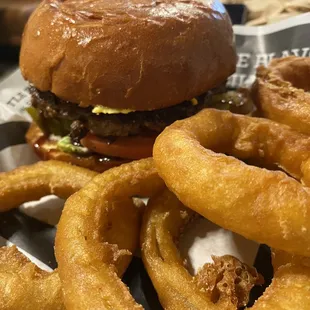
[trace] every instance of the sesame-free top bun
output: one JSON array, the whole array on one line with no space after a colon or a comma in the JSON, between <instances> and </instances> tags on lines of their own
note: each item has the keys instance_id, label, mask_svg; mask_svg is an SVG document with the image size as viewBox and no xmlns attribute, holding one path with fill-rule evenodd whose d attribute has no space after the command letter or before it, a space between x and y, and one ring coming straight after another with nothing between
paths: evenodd
<instances>
[{"instance_id":1,"label":"sesame-free top bun","mask_svg":"<svg viewBox=\"0 0 310 310\"><path fill-rule=\"evenodd\" d=\"M186 1L168 0L157 1L149 0L120 0L116 1L106 0L45 0L38 7L30 18L24 30L20 59L20 67L24 78L41 91L50 91L62 99L85 106L103 105L108 107L138 110L152 110L171 106L194 97L221 84L235 70L236 58L233 42L233 34L230 20L222 4L218 1L191 0Z\"/></svg>"}]
</instances>

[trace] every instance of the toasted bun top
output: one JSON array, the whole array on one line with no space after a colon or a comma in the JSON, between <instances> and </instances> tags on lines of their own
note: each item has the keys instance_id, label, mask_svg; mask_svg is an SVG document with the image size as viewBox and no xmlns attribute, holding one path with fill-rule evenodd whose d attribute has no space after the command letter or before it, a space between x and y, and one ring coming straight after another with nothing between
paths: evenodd
<instances>
[{"instance_id":1,"label":"toasted bun top","mask_svg":"<svg viewBox=\"0 0 310 310\"><path fill-rule=\"evenodd\" d=\"M192 98L220 84L235 70L236 59L231 22L222 4L216 0L164 0L160 1L146 0L78 0L45 0L39 6L29 20L24 32L19 64L24 78L42 91L50 91L62 99L79 104L84 107L88 106L101 105L114 108L124 108L136 110L150 110L167 107Z\"/></svg>"}]
</instances>

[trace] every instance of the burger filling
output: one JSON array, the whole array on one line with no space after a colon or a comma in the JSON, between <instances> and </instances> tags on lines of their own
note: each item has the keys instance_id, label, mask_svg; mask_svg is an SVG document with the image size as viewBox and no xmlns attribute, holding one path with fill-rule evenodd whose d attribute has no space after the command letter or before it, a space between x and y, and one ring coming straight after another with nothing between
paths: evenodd
<instances>
[{"instance_id":1,"label":"burger filling","mask_svg":"<svg viewBox=\"0 0 310 310\"><path fill-rule=\"evenodd\" d=\"M238 110L237 112L246 114L248 108L241 98L234 93L224 93L225 88L221 87L192 99L171 107L150 111L137 111L125 110L120 113L110 108L105 108L101 106L85 108L81 108L76 104L62 100L50 92L42 92L31 86L30 91L32 97L31 106L27 109L35 122L47 136L59 136L58 147L61 151L78 154L79 156L88 155L91 153L97 153L108 156L130 159L138 159L151 156L153 144L157 135L167 126L171 124L177 120L189 117L197 113L204 108L209 107Z\"/></svg>"}]
</instances>

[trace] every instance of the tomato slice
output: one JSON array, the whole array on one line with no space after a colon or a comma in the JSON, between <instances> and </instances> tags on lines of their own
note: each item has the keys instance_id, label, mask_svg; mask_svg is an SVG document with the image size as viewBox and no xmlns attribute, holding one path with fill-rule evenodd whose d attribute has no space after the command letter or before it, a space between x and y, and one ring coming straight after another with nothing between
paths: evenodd
<instances>
[{"instance_id":1,"label":"tomato slice","mask_svg":"<svg viewBox=\"0 0 310 310\"><path fill-rule=\"evenodd\" d=\"M90 133L88 133L81 141L82 145L92 151L103 155L112 156L121 158L132 159L140 159L150 157L152 156L153 145L157 136L138 136L118 137L112 142L108 139L100 138Z\"/></svg>"}]
</instances>

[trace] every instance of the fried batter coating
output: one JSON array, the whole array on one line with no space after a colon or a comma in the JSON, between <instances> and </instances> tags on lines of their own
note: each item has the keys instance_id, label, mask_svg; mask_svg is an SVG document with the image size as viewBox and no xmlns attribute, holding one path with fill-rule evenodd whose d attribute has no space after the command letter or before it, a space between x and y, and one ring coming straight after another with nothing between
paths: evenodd
<instances>
[{"instance_id":1,"label":"fried batter coating","mask_svg":"<svg viewBox=\"0 0 310 310\"><path fill-rule=\"evenodd\" d=\"M272 249L272 265L275 271L280 267L287 264L292 264L300 266L304 266L310 268L310 257L308 257L297 255L280 250L274 249Z\"/></svg>"},{"instance_id":2,"label":"fried batter coating","mask_svg":"<svg viewBox=\"0 0 310 310\"><path fill-rule=\"evenodd\" d=\"M65 198L85 186L97 173L61 162L53 161L47 161L28 166L18 168L13 171L0 174L0 205L3 211L19 206L18 204L26 201L40 198L45 195L52 194ZM57 271L47 273L39 269L14 248L0 248L1 270L1 280L3 292L4 299L0 300L4 305L0 309L29 309L17 306L22 305L31 309L64 309L63 300L52 294L54 290L60 291L60 283ZM141 211L139 209L141 202L136 199L121 197L117 200L111 201L108 212L99 231L94 230L98 225L97 221L101 218L99 210L94 210L95 225L89 227L93 234L103 234L105 243L101 247L106 249L103 257L107 260L113 262L113 272L121 277L127 268L131 260L131 255L136 249L139 243ZM28 302L42 292L42 296L36 301ZM13 291L13 287L18 284L22 288ZM11 258L15 265L10 263ZM102 253L99 248L98 255ZM18 280L22 275L22 281ZM79 213L80 209L75 211ZM49 292L44 294L45 290Z\"/></svg>"},{"instance_id":3,"label":"fried batter coating","mask_svg":"<svg viewBox=\"0 0 310 310\"><path fill-rule=\"evenodd\" d=\"M285 59L276 59L272 61L268 68L260 67L257 70L257 79L253 86L252 91L255 103L261 116L285 124L302 133L310 135L310 96L309 92L310 88L309 84L310 72L310 58L294 57L283 58Z\"/></svg>"},{"instance_id":4,"label":"fried batter coating","mask_svg":"<svg viewBox=\"0 0 310 310\"><path fill-rule=\"evenodd\" d=\"M271 284L260 298L256 302L253 307L249 308L252 310L265 310L269 309L276 310L303 310L310 309L310 268L300 265L288 264L278 268L275 274Z\"/></svg>"},{"instance_id":5,"label":"fried batter coating","mask_svg":"<svg viewBox=\"0 0 310 310\"><path fill-rule=\"evenodd\" d=\"M13 171L0 173L0 212L4 212L16 207L25 202L37 200L47 195L54 194L59 197L65 199L88 183L93 177L95 177L98 173L66 163L50 160L52 161L39 162L32 165L19 167Z\"/></svg>"},{"instance_id":6,"label":"fried batter coating","mask_svg":"<svg viewBox=\"0 0 310 310\"><path fill-rule=\"evenodd\" d=\"M42 270L34 264L14 247L0 247L0 309L10 309L15 310L20 309L39 310L43 309L50 310L66 309L63 303L61 284L57 270L50 273ZM110 223L102 233L105 235L105 239L112 245L106 255L114 263L115 269L120 278L126 270L131 260L132 254L138 246L140 229L140 221L141 215L137 205L141 206L141 201L135 201L135 207L130 199L119 202L115 202L114 208L109 214L107 220ZM127 211L123 212L123 206Z\"/></svg>"},{"instance_id":7,"label":"fried batter coating","mask_svg":"<svg viewBox=\"0 0 310 310\"><path fill-rule=\"evenodd\" d=\"M214 257L214 264L206 264L195 277L192 277L184 266L182 259L176 245L178 238L190 220L196 217L195 213L184 206L170 191L166 189L159 195L151 199L144 216L141 234L141 238L142 258L145 266L159 297L161 303L164 309L178 310L201 309L222 309L236 309L237 305L245 305L248 299L250 290L256 283L260 283L256 270L243 264L238 260L230 256L218 257Z\"/></svg>"},{"instance_id":8,"label":"fried batter coating","mask_svg":"<svg viewBox=\"0 0 310 310\"><path fill-rule=\"evenodd\" d=\"M310 138L294 131L289 127L269 120L237 115L229 112L206 109L193 117L177 122L165 129L155 142L153 153L156 166L160 175L164 180L169 189L187 206L218 225L239 234L249 239L296 254L310 256L310 193L309 188L302 185L296 179L310 186ZM292 178L280 171L271 171L247 165L236 158L243 159L260 159L267 164L275 163L279 167L297 179ZM238 158L231 157L224 154L232 155Z\"/></svg>"},{"instance_id":9,"label":"fried batter coating","mask_svg":"<svg viewBox=\"0 0 310 310\"><path fill-rule=\"evenodd\" d=\"M290 309L294 309L298 310L310 308L310 258L293 254L280 250L272 249L272 263L275 272L273 280L270 286L266 290L262 297L259 298L251 309L255 310L266 309L279 309L283 310Z\"/></svg>"},{"instance_id":10,"label":"fried batter coating","mask_svg":"<svg viewBox=\"0 0 310 310\"><path fill-rule=\"evenodd\" d=\"M3 246L0 250L0 309L27 309L31 310L40 309L64 309L60 280L56 271L51 273L41 270L14 247L7 248ZM10 172L4 172L0 174L0 212L7 211L16 207L25 202L39 199L44 196L51 194L57 195L62 198L66 198L81 188L97 175L97 173L86 169L73 166L62 162L52 161L46 161L27 166L20 167Z\"/></svg>"},{"instance_id":11,"label":"fried batter coating","mask_svg":"<svg viewBox=\"0 0 310 310\"><path fill-rule=\"evenodd\" d=\"M119 309L126 310L141 309L142 307L135 302L128 289L117 274L117 262L128 254L115 245L115 241L108 238L107 232L113 223L110 219L112 210L118 210L119 214L118 218L122 216L123 226L127 226L132 210L124 202L134 196L150 197L164 186L163 181L159 178L152 159L145 159L127 164L111 169L96 177L82 189L67 200L57 230L55 251L58 264L58 269L64 293L65 305L67 309ZM118 232L118 237L124 240L132 239L132 233L122 234ZM139 231L140 227L137 225L131 228Z\"/></svg>"},{"instance_id":12,"label":"fried batter coating","mask_svg":"<svg viewBox=\"0 0 310 310\"><path fill-rule=\"evenodd\" d=\"M42 270L34 264L13 246L11 247L4 247L0 248L0 309L5 310L15 310L19 309L28 310L61 310L65 309L63 302L63 298L61 284L57 272L50 273Z\"/></svg>"},{"instance_id":13,"label":"fried batter coating","mask_svg":"<svg viewBox=\"0 0 310 310\"><path fill-rule=\"evenodd\" d=\"M208 263L203 266L194 277L194 281L199 289L199 290L208 294L213 302L220 304L224 301L230 300L232 304L236 306L236 308L243 307L247 305L249 301L249 294L254 285L262 285L264 281L262 277L257 273L256 269L241 262L236 258L230 255L226 255L222 257L212 256L214 263Z\"/></svg>"}]
</instances>

